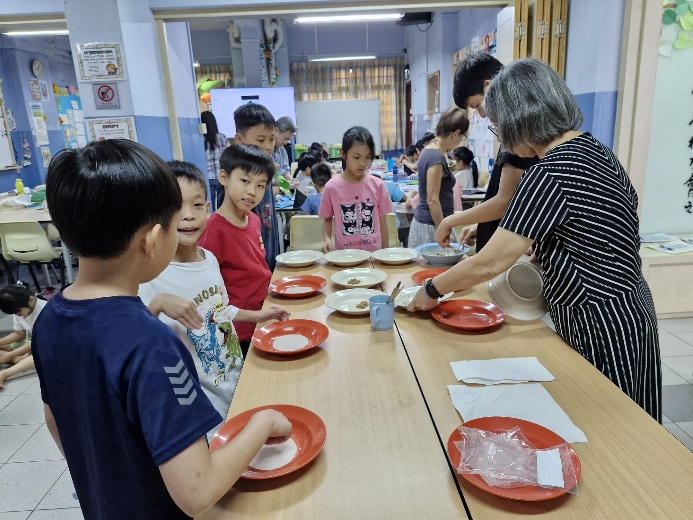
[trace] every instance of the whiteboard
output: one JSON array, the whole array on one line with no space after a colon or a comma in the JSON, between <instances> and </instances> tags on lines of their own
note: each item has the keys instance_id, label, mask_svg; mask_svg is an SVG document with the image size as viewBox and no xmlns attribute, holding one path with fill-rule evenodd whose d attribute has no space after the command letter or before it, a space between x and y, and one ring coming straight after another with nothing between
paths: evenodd
<instances>
[{"instance_id":1,"label":"whiteboard","mask_svg":"<svg viewBox=\"0 0 693 520\"><path fill-rule=\"evenodd\" d=\"M298 128L296 142L308 146L314 142L341 145L344 132L353 126L362 126L368 129L374 137L376 152L381 151L380 120L380 99L365 99L359 100L321 101L301 102L296 102L296 121Z\"/></svg>"},{"instance_id":2,"label":"whiteboard","mask_svg":"<svg viewBox=\"0 0 693 520\"><path fill-rule=\"evenodd\" d=\"M246 88L214 89L210 90L211 100L211 110L215 117L219 131L232 140L236 132L235 124L233 116L234 112L239 106L251 102L265 106L276 119L287 116L296 122L296 113L293 87L268 87L266 88Z\"/></svg>"}]
</instances>

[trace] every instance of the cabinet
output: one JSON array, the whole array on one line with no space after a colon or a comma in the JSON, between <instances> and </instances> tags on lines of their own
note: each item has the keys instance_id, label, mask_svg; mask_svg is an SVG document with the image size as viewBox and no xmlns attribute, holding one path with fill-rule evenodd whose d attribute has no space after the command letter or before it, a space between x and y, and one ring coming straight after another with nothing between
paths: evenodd
<instances>
[{"instance_id":1,"label":"cabinet","mask_svg":"<svg viewBox=\"0 0 693 520\"><path fill-rule=\"evenodd\" d=\"M693 253L687 253L672 255L641 246L640 251L643 275L650 287L654 301L658 318L670 318L693 317ZM693 238L693 235L676 235L682 238Z\"/></svg>"}]
</instances>

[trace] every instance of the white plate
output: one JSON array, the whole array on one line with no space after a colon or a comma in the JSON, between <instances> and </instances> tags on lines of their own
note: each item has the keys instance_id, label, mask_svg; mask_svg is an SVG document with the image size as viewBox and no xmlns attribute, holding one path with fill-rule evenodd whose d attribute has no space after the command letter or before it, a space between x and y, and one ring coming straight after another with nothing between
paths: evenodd
<instances>
[{"instance_id":1,"label":"white plate","mask_svg":"<svg viewBox=\"0 0 693 520\"><path fill-rule=\"evenodd\" d=\"M378 250L372 253L372 258L373 258L383 263L393 265L398 265L407 263L413 260L419 256L418 252L410 248L397 247L393 248L389 248Z\"/></svg>"},{"instance_id":2,"label":"white plate","mask_svg":"<svg viewBox=\"0 0 693 520\"><path fill-rule=\"evenodd\" d=\"M530 262L527 257L523 255L509 270L499 275L486 283L487 290L494 303L509 316L521 320L535 320L543 316L547 312L546 304L543 294L543 283L540 266Z\"/></svg>"},{"instance_id":3,"label":"white plate","mask_svg":"<svg viewBox=\"0 0 693 520\"><path fill-rule=\"evenodd\" d=\"M331 280L336 284L340 285L348 289L357 288L370 288L382 282L387 278L387 274L384 272L379 270L366 268L357 268L353 269L348 269L335 273L331 276ZM357 283L348 283L351 282L359 282Z\"/></svg>"},{"instance_id":4,"label":"white plate","mask_svg":"<svg viewBox=\"0 0 693 520\"><path fill-rule=\"evenodd\" d=\"M421 286L415 286L403 289L397 296L394 301L396 306L406 308L411 302ZM442 297L437 300L441 302L445 301L451 298L454 294L453 291L442 296Z\"/></svg>"},{"instance_id":5,"label":"white plate","mask_svg":"<svg viewBox=\"0 0 693 520\"><path fill-rule=\"evenodd\" d=\"M324 303L331 309L350 315L367 314L371 311L368 304L363 309L356 306L364 301L368 302L371 297L386 294L380 291L369 289L350 289L346 290L338 291L327 296Z\"/></svg>"},{"instance_id":6,"label":"white plate","mask_svg":"<svg viewBox=\"0 0 693 520\"><path fill-rule=\"evenodd\" d=\"M371 258L371 252L357 249L346 249L342 250L332 251L324 255L324 259L333 264L339 266L355 266Z\"/></svg>"},{"instance_id":7,"label":"white plate","mask_svg":"<svg viewBox=\"0 0 693 520\"><path fill-rule=\"evenodd\" d=\"M288 266L295 267L302 267L314 264L319 259L323 258L323 254L321 252L310 250L300 250L296 251L292 251L280 254L276 257L276 261Z\"/></svg>"}]
</instances>

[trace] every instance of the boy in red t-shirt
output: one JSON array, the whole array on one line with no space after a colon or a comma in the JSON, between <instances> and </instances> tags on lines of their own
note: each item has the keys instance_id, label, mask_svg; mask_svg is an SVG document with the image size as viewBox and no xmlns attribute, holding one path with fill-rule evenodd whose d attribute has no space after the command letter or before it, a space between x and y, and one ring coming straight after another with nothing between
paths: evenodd
<instances>
[{"instance_id":1,"label":"boy in red t-shirt","mask_svg":"<svg viewBox=\"0 0 693 520\"><path fill-rule=\"evenodd\" d=\"M200 246L212 252L217 258L231 306L254 311L260 310L267 295L271 272L265 260L265 249L262 237L260 218L251 211L259 204L274 173L273 161L269 154L257 147L236 143L225 149L220 158L219 183L224 186L224 201L210 217L205 230L198 242ZM247 354L256 323L238 321L235 325L244 358Z\"/></svg>"}]
</instances>

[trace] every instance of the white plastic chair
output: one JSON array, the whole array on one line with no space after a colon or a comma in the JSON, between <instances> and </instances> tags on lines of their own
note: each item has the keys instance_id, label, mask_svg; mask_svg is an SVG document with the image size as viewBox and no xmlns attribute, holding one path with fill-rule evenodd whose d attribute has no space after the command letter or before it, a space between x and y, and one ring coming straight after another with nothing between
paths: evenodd
<instances>
[{"instance_id":1,"label":"white plastic chair","mask_svg":"<svg viewBox=\"0 0 693 520\"><path fill-rule=\"evenodd\" d=\"M310 250L321 251L323 246L323 219L314 215L294 215L290 221L290 242L289 251L304 250Z\"/></svg>"},{"instance_id":2,"label":"white plastic chair","mask_svg":"<svg viewBox=\"0 0 693 520\"><path fill-rule=\"evenodd\" d=\"M2 254L8 260L14 260L27 265L39 293L41 288L32 266L38 264L46 266L61 256L61 250L52 246L46 233L38 222L14 222L0 224L0 239L2 243ZM48 285L51 281L46 268L44 272Z\"/></svg>"},{"instance_id":3,"label":"white plastic chair","mask_svg":"<svg viewBox=\"0 0 693 520\"><path fill-rule=\"evenodd\" d=\"M400 243L397 225L397 218L394 213L390 213L386 215L386 219L388 230L388 245L385 247L400 247L401 241Z\"/></svg>"}]
</instances>

